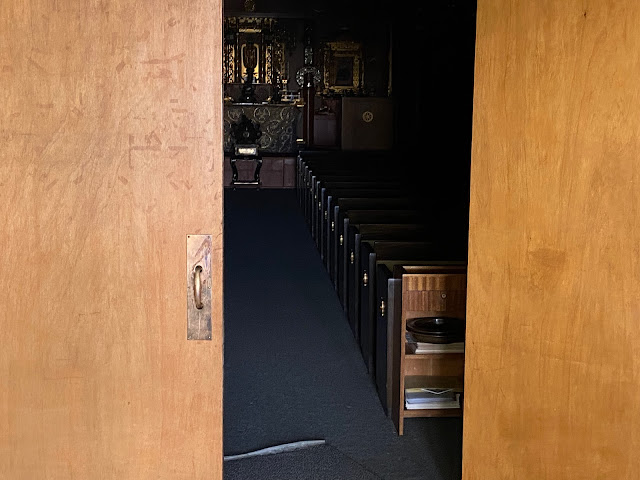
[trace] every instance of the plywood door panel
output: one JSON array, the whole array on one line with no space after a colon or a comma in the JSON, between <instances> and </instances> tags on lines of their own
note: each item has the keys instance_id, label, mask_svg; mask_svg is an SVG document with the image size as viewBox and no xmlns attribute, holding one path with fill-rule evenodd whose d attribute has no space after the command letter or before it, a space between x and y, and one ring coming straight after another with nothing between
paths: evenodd
<instances>
[{"instance_id":1,"label":"plywood door panel","mask_svg":"<svg viewBox=\"0 0 640 480\"><path fill-rule=\"evenodd\" d=\"M640 410L637 405L640 394L640 262L640 175L637 162L640 157L640 3L635 0L560 1L479 0L478 5L473 136L467 314L463 458L463 479L555 479L636 478L640 469Z\"/></svg>"},{"instance_id":2,"label":"plywood door panel","mask_svg":"<svg viewBox=\"0 0 640 480\"><path fill-rule=\"evenodd\" d=\"M221 479L222 466L222 244L221 0L192 0L188 2L113 0L91 1L2 0L0 22L0 304L0 479ZM213 234L213 341L186 340L186 234Z\"/></svg>"}]
</instances>

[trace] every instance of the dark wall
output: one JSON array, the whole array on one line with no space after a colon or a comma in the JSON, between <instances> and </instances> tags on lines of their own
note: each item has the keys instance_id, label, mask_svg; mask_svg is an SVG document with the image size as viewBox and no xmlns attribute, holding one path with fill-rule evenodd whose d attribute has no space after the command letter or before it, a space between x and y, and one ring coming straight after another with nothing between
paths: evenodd
<instances>
[{"instance_id":1,"label":"dark wall","mask_svg":"<svg viewBox=\"0 0 640 480\"><path fill-rule=\"evenodd\" d=\"M407 168L416 173L416 181L422 184L426 194L455 208L455 217L465 216L457 227L464 229L468 227L469 179L470 168L475 40L476 0L433 0L394 13L392 27L393 47L392 95L396 109L396 144L422 153L412 155Z\"/></svg>"}]
</instances>

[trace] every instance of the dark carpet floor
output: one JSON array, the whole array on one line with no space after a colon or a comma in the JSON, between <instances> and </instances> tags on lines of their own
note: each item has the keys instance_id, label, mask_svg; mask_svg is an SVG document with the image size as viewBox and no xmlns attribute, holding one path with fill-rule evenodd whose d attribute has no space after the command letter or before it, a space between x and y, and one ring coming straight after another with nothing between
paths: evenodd
<instances>
[{"instance_id":1,"label":"dark carpet floor","mask_svg":"<svg viewBox=\"0 0 640 480\"><path fill-rule=\"evenodd\" d=\"M462 420L457 418L409 419L405 422L405 436L398 436L390 418L385 415L328 275L322 263L297 204L294 190L225 190L225 313L224 443L225 455L232 455L290 442L324 439L328 445L310 450L225 463L225 480L260 479L351 478L336 472L356 471L353 465L359 465L371 478L448 480L461 478L461 452ZM335 476L329 475L330 465L335 465Z\"/></svg>"},{"instance_id":2,"label":"dark carpet floor","mask_svg":"<svg viewBox=\"0 0 640 480\"><path fill-rule=\"evenodd\" d=\"M334 447L327 445L313 447L300 451L255 457L225 463L225 478L240 479L283 480L313 479L334 480L379 480L380 478L343 454Z\"/></svg>"}]
</instances>

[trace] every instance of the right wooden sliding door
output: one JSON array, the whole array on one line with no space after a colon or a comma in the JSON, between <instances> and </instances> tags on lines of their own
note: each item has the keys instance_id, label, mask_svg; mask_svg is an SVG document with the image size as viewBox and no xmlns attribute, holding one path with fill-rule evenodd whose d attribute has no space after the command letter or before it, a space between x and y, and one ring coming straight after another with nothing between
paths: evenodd
<instances>
[{"instance_id":1,"label":"right wooden sliding door","mask_svg":"<svg viewBox=\"0 0 640 480\"><path fill-rule=\"evenodd\" d=\"M472 157L464 412L463 479L632 479L640 472L640 165L640 2L635 0L478 0Z\"/></svg>"}]
</instances>

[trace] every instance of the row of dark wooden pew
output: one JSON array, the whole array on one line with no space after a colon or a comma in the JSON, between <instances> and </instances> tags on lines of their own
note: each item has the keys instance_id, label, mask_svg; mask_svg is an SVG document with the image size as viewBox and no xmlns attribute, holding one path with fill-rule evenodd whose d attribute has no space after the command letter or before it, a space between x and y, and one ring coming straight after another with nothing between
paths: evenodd
<instances>
[{"instance_id":1,"label":"row of dark wooden pew","mask_svg":"<svg viewBox=\"0 0 640 480\"><path fill-rule=\"evenodd\" d=\"M429 199L422 183L405 178L406 173L390 155L363 153L358 155L329 152L310 151L300 153L297 160L297 197L313 238L345 312L353 334L360 347L368 371L376 385L381 403L387 414L393 406L394 389L401 388L391 366L404 344L404 337L397 320L402 308L400 298L391 299L398 287L392 281L395 275L401 278L405 267L421 268L425 272L466 272L466 239L457 235L458 230L450 231L442 221L448 215L442 204ZM400 434L403 428L396 423ZM395 318L396 325L389 323Z\"/></svg>"}]
</instances>

